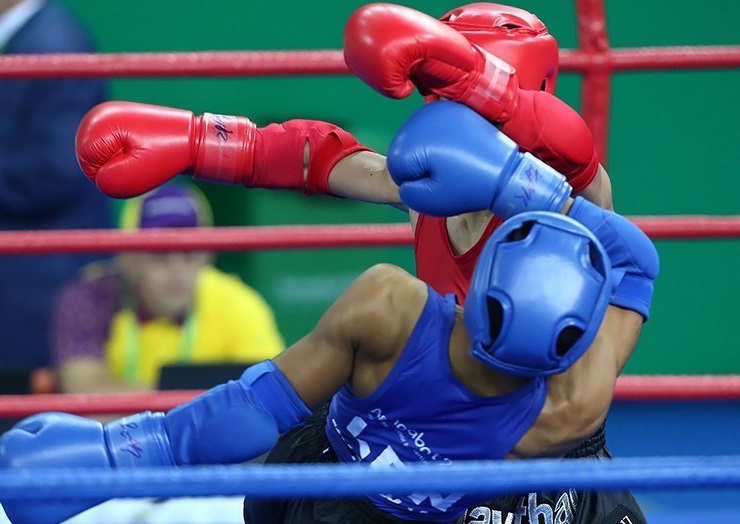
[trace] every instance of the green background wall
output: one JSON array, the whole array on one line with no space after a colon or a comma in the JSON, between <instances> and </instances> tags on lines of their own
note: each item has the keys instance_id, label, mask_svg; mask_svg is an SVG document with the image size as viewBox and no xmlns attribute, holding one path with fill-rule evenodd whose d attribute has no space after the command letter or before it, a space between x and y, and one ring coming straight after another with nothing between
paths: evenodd
<instances>
[{"instance_id":1,"label":"green background wall","mask_svg":"<svg viewBox=\"0 0 740 524\"><path fill-rule=\"evenodd\" d=\"M613 183L616 209L627 215L705 214L738 214L740 193L740 69L736 70L641 72L615 74L613 85L608 167ZM343 27L351 13L365 2L309 2L293 0L263 2L228 0L133 0L120 1L66 0L66 4L88 25L102 52L217 50L340 49ZM740 306L740 240L706 241L658 241L663 271L657 283L652 318L645 327L642 340L626 371L632 373L740 373ZM255 79L120 79L111 81L112 98L175 106L192 110L247 115L259 125L295 118L315 118L337 123L383 154L397 125L419 104L419 97L398 101L383 98L351 76L281 77ZM293 342L310 328L321 313L353 278L374 262L391 261L414 271L410 248L349 249L221 254L217 265L240 275L271 302L287 342ZM703 10L687 0L607 0L608 31L612 47L740 44L736 21L740 15L740 1L714 0ZM214 205L216 225L240 225L405 222L405 215L394 209L321 197L306 198L292 193L201 185ZM539 14L564 48L576 47L575 14L571 0L521 0L516 4ZM561 74L557 94L578 110L580 106L580 81L577 74ZM452 1L402 2L436 16L457 5Z\"/></svg>"}]
</instances>

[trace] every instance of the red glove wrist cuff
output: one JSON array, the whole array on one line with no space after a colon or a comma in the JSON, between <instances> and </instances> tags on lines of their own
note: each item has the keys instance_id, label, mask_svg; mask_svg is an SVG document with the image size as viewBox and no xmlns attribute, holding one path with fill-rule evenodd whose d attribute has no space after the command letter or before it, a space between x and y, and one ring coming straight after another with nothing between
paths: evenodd
<instances>
[{"instance_id":1,"label":"red glove wrist cuff","mask_svg":"<svg viewBox=\"0 0 740 524\"><path fill-rule=\"evenodd\" d=\"M336 163L351 153L369 149L358 142L351 134L332 124L313 120L291 120L281 124L272 124L258 130L258 138L253 170L246 185L256 187L299 190L308 195L314 193L333 195L328 183L329 174ZM309 159L307 173L304 178L304 152L307 141L309 145Z\"/></svg>"},{"instance_id":2,"label":"red glove wrist cuff","mask_svg":"<svg viewBox=\"0 0 740 524\"><path fill-rule=\"evenodd\" d=\"M248 118L206 113L196 118L195 124L199 132L194 143L196 161L192 175L196 179L205 180L229 184L242 184L243 173L251 171L254 160L256 126Z\"/></svg>"},{"instance_id":3,"label":"red glove wrist cuff","mask_svg":"<svg viewBox=\"0 0 740 524\"><path fill-rule=\"evenodd\" d=\"M310 149L310 157L306 182L307 193L312 192L333 195L328 183L329 174L333 168L340 160L353 153L360 151L372 151L372 149L359 143L352 134L336 126L323 122L318 122L309 129L308 138Z\"/></svg>"},{"instance_id":4,"label":"red glove wrist cuff","mask_svg":"<svg viewBox=\"0 0 740 524\"><path fill-rule=\"evenodd\" d=\"M465 94L459 101L471 108L492 122L505 122L510 119L517 109L519 86L514 68L506 62L482 49L472 46L479 54L478 72Z\"/></svg>"},{"instance_id":5,"label":"red glove wrist cuff","mask_svg":"<svg viewBox=\"0 0 740 524\"><path fill-rule=\"evenodd\" d=\"M333 195L328 183L329 174L336 163L351 153L371 149L360 144L351 134L332 124L311 120L291 120L281 124L272 124L259 129L247 118L206 113L196 118L195 125L199 130L193 143L195 162L193 177L201 180L260 188L297 190L306 194L317 193ZM304 154L307 141L310 154L306 176L304 176Z\"/></svg>"},{"instance_id":6,"label":"red glove wrist cuff","mask_svg":"<svg viewBox=\"0 0 740 524\"><path fill-rule=\"evenodd\" d=\"M566 177L573 190L573 194L578 194L587 188L595 178L598 170L599 162L595 149L594 151L591 160L578 172Z\"/></svg>"}]
</instances>

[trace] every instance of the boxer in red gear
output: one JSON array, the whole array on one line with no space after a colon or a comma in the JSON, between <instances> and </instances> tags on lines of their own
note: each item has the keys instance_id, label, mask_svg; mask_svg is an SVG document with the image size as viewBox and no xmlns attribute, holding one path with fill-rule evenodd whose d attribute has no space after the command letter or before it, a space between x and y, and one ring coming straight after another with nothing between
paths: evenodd
<instances>
[{"instance_id":1,"label":"boxer in red gear","mask_svg":"<svg viewBox=\"0 0 740 524\"><path fill-rule=\"evenodd\" d=\"M441 17L440 21L410 8L389 4L371 4L357 10L348 23L345 32L345 58L350 69L380 93L396 98L409 97L415 85L430 101L442 97L465 103L496 124L522 148L546 162L569 178L577 193L593 182L599 168L592 135L582 118L571 108L554 96L558 65L558 44L536 16L523 10L499 4L475 3L454 9Z\"/></svg>"},{"instance_id":2,"label":"boxer in red gear","mask_svg":"<svg viewBox=\"0 0 740 524\"><path fill-rule=\"evenodd\" d=\"M453 9L442 16L439 20L464 36L470 44L476 45L503 60L515 69L519 87L517 109L500 128L524 150L528 151L566 175L574 191L608 209L612 209L611 184L605 169L598 164L591 132L578 113L554 96L558 69L558 43L537 16L524 10L499 4L473 3ZM455 226L456 217L446 219L421 215L417 221L415 233L415 256L419 278L441 287L440 274L449 277L446 290L458 293L467 287L481 244L477 242L461 254L455 243L455 237L447 232ZM483 229L481 238L488 238L500 221L496 216ZM436 100L437 95L427 95L426 100ZM440 253L447 255L440 259Z\"/></svg>"},{"instance_id":3,"label":"boxer in red gear","mask_svg":"<svg viewBox=\"0 0 740 524\"><path fill-rule=\"evenodd\" d=\"M532 13L502 4L474 3L453 9L440 18L442 25L423 14L405 7L375 4L359 9L352 17L345 32L345 57L350 68L380 93L401 98L410 94L414 83L429 102L442 96L466 103L496 124L524 150L530 152L566 176L574 191L608 209L613 209L610 180L606 171L598 162L591 133L578 113L554 96L558 67L558 45L543 23ZM476 262L484 242L503 220L488 213L480 212L445 218L416 215L414 246L417 276L437 289L455 293L463 300ZM646 523L645 518L631 493L627 492L541 492L500 498L466 512L464 524L514 521L523 524L545 521L572 524L615 524L619 522ZM434 90L455 80L480 85L486 83L459 74L460 62L453 60L439 67L440 58L450 60L450 53L462 54L461 62L490 75L497 98L491 106L479 97L450 96L450 91ZM608 457L603 426L591 437L566 457ZM420 73L422 56L432 56L437 59L426 74ZM400 53L402 65L393 64L392 50ZM468 46L451 32L450 28L466 38ZM398 73L409 66L406 78ZM499 111L492 116L487 110Z\"/></svg>"},{"instance_id":4,"label":"boxer in red gear","mask_svg":"<svg viewBox=\"0 0 740 524\"><path fill-rule=\"evenodd\" d=\"M378 91L389 96L398 97L409 96L416 84L424 94L433 90L429 83L439 82L443 75L465 82L460 63L474 70L483 51L493 58L493 64L502 66L494 85L509 86L504 97L512 106L502 110L505 116L495 123L523 149L531 153L566 175L575 192L608 209L612 209L611 184L607 173L598 163L591 132L578 113L554 96L558 66L558 44L543 23L533 14L520 9L499 4L473 3L451 10L438 20L409 8L387 4L371 4L359 9L351 18L345 31L345 57L351 69ZM456 293L462 302L480 246L479 240L487 238L499 222L498 218L483 213L444 218L411 214L415 227L415 252L418 276L439 289ZM432 63L425 74L420 73L424 60ZM427 100L437 99L439 94L429 94Z\"/></svg>"}]
</instances>

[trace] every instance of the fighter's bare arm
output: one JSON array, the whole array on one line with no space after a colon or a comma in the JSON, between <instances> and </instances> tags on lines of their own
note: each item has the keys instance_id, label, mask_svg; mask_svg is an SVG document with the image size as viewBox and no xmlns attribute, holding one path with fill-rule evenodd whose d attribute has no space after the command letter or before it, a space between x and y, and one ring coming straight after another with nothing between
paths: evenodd
<instances>
[{"instance_id":1,"label":"fighter's bare arm","mask_svg":"<svg viewBox=\"0 0 740 524\"><path fill-rule=\"evenodd\" d=\"M313 409L328 399L348 382L359 397L372 392L390 370L401 352L424 306L427 296L427 286L400 268L389 264L378 264L364 272L330 307L321 318L314 329L272 361L283 372L307 406Z\"/></svg>"},{"instance_id":2,"label":"fighter's bare arm","mask_svg":"<svg viewBox=\"0 0 740 524\"><path fill-rule=\"evenodd\" d=\"M329 177L329 186L335 194L346 198L373 203L388 204L404 210L407 209L399 197L398 187L393 181L387 168L385 156L369 151L360 151L349 155L338 162L331 171Z\"/></svg>"},{"instance_id":3,"label":"fighter's bare arm","mask_svg":"<svg viewBox=\"0 0 740 524\"><path fill-rule=\"evenodd\" d=\"M593 434L604 421L611 403L617 378L636 346L644 320L640 313L610 305L595 339L584 355L566 372L550 377L546 403L535 424L519 442L513 453L516 457L560 456L572 449L582 441Z\"/></svg>"},{"instance_id":4,"label":"fighter's bare arm","mask_svg":"<svg viewBox=\"0 0 740 524\"><path fill-rule=\"evenodd\" d=\"M349 155L338 162L331 171L329 177L329 186L335 194L342 197L365 202L381 204L388 204L405 211L409 211L399 196L398 186L394 182L387 168L385 156L369 151L361 151ZM599 166L597 173L592 183L579 194L604 209L613 210L612 191L609 175L603 167Z\"/></svg>"}]
</instances>

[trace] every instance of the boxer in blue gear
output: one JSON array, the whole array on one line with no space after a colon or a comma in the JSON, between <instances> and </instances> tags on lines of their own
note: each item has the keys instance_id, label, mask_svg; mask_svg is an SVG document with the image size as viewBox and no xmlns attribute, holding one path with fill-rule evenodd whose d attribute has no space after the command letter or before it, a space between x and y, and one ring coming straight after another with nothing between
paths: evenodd
<instances>
[{"instance_id":1,"label":"boxer in blue gear","mask_svg":"<svg viewBox=\"0 0 740 524\"><path fill-rule=\"evenodd\" d=\"M589 258L595 262L589 276L604 276L603 269L609 270L611 285L601 289L599 304L603 306L604 292L608 291L609 306L600 333L601 342L627 332L628 338L637 337L650 306L652 283L658 273L658 256L649 239L629 221L613 213L605 212L579 199L571 200L560 176L523 155L499 130L482 122L466 108L450 103L428 105L415 114L401 128L388 154L396 182L404 188L405 204L428 214L451 215L479 209L521 212L530 207L552 210L573 210L574 216L596 231L607 247L603 250L589 249ZM630 492L583 492L559 491L507 495L467 510L461 521L467 524L513 520L520 524L541 522L540 517L565 524L614 524L626 518L635 524L647 522ZM537 430L537 423L520 443L516 456L536 456L544 451L538 444L529 448L524 442L529 439L553 443L585 419L573 419L570 409L551 411L558 403L557 392L574 384L567 382L576 372L582 382L578 390L586 418L591 420L605 398L610 402L615 380L632 351L619 344L601 355L604 367L597 364L593 348L566 373L550 376L548 398L538 421L543 429L549 420L552 425L546 430ZM371 503L311 500L257 501L245 500L245 523L352 523L405 522L377 512ZM340 460L327 439L326 426L328 410L316 411L306 424L283 436L267 457L267 463L314 463ZM572 440L570 448L564 446L548 453L573 458L606 458L610 456L603 443L603 427L598 433L594 426L585 440ZM579 355L577 328L564 338L573 344L560 361L544 350L538 359L527 362L527 374L572 364ZM533 162L539 176L532 178L532 187L522 183L510 183L516 170L511 167ZM568 289L562 272L551 272L546 264L542 274L535 277L536 282ZM618 285L627 268L632 268L634 285L620 289ZM509 352L496 364L522 365L521 359ZM485 338L485 331L472 325L472 345L479 335ZM598 259L609 259L615 257L615 266L605 267ZM586 234L568 240L575 243L585 240L594 247ZM491 195L500 200L501 207L491 205ZM489 312L480 307L480 318L485 319ZM613 232L602 226L608 222L615 225ZM624 311L634 305L638 314ZM497 250L489 245L486 252L493 254ZM501 191L501 183L508 185L508 190ZM467 301L477 291L471 288ZM510 337L502 337L499 342L508 342Z\"/></svg>"},{"instance_id":2,"label":"boxer in blue gear","mask_svg":"<svg viewBox=\"0 0 740 524\"><path fill-rule=\"evenodd\" d=\"M645 269L642 279L652 283L657 255L648 238L628 220L619 221L621 229L612 231L609 249L603 247L596 234L572 218L548 212L520 214L506 221L490 238L478 262L464 312L450 295L442 298L429 288L422 314L408 285L416 280L405 273L397 279L388 274L369 286L381 297L377 307L384 308L383 318L409 316L417 320L401 351L392 352L392 363L370 388L363 388L355 378L334 395L327 413L316 413L310 422L284 436L268 457L268 462L310 463L325 462L357 462L390 466L421 460L444 463L452 460L547 456L560 456L591 434L605 418L617 377L635 345L644 319L641 311L610 305L615 296L614 278L626 265ZM474 498L458 492L413 495L371 495L365 500L344 502L313 500L245 500L245 523L250 524L354 523L457 522L459 508L476 504ZM516 330L498 328L506 323L549 335L527 337L532 344L524 355L494 349L506 347L512 335L527 336ZM381 326L371 324L367 329L383 331L377 343L395 340L395 322ZM622 239L641 238L642 256L632 260ZM488 295L505 298L511 307L504 313ZM565 275L578 284L577 297L562 279ZM352 377L371 372L366 366L354 367ZM559 333L567 333L559 355L556 342ZM564 300L557 300L558 292L548 288L554 281ZM611 266L610 256L622 261L619 267ZM341 307L357 307L362 298L356 300ZM466 522L476 522L466 511ZM629 515L640 514L635 506Z\"/></svg>"},{"instance_id":3,"label":"boxer in blue gear","mask_svg":"<svg viewBox=\"0 0 740 524\"><path fill-rule=\"evenodd\" d=\"M542 274L530 275L526 286L515 280L521 257L551 257L557 242L540 242L538 221L563 224L562 228L550 228L546 239L595 236L611 260L610 275L629 275L630 285L615 287L603 278L601 290L582 301L547 301L552 310L544 317L533 311L533 320L570 318L589 319L580 338L589 348L562 373L519 376L474 356L462 309L452 295L442 296L400 268L381 263L362 274L325 313L312 331L270 362L251 367L240 380L221 385L166 414L143 413L104 425L78 417L44 414L31 417L0 437L0 468L18 468L91 466L109 468L241 462L261 453L282 434L295 435L312 409L331 399L331 410L323 426L322 456L309 461L340 460L390 466L412 461L446 462L460 460L561 455L592 433L603 421L610 404L616 378L638 341L657 268L657 255L651 242L630 221L614 221L609 214L596 215L567 199L563 209L576 209L574 220L550 214L532 215L529 233L516 220L489 239L494 254L479 269L509 275L499 282L515 308L560 275L541 263ZM247 522L456 522L468 507L485 501L483 497L461 493L418 493L410 496L376 495L343 504L297 501L277 509L249 501L244 508ZM87 501L47 505L1 500L13 524L60 522L95 503ZM501 171L503 150L490 149L486 155L476 150L482 169L507 185ZM599 274L599 258L585 260L580 251L562 255L576 273ZM529 248L512 257L500 256L500 245L532 242ZM550 343L537 338L530 365L541 366L537 351L550 355ZM547 183L535 188L547 203L560 186ZM608 292L610 305L600 314L598 298ZM490 333L494 342L505 341L505 333ZM455 182L454 177L444 177L445 184ZM497 192L497 182L487 184ZM526 306L519 313L527 319Z\"/></svg>"},{"instance_id":4,"label":"boxer in blue gear","mask_svg":"<svg viewBox=\"0 0 740 524\"><path fill-rule=\"evenodd\" d=\"M490 276L474 280L474 286L495 282L495 293L505 292L514 307L531 305L530 295L542 293L542 286L565 270L583 275L582 301L550 300L529 318L534 322L553 322L556 326L542 326L547 333L560 329L561 319L589 319L578 341L589 347L565 372L552 376L550 370L524 377L505 372L507 365L493 365L474 356L462 312L452 295L440 296L419 280L395 266L382 264L368 270L329 308L312 332L273 360L250 368L240 380L224 384L165 414L143 413L104 425L83 418L59 414L35 415L0 437L0 467L88 466L118 468L242 462L265 451L280 435L299 425L313 407L332 397L325 437L331 451L341 461L391 465L421 460L442 463L459 460L558 455L585 436L604 419L618 372L637 341L643 313L612 306L604 310L600 304L604 296L612 296L611 278L598 278L611 255L585 256L583 250L560 251L563 244L598 244L587 229L572 219L550 213L529 213L505 223L486 243L492 256L483 258L475 272ZM348 507L372 513L372 522L422 521L451 523L469 507L482 501L480 496L461 493L430 493L411 495L375 495ZM88 501L49 505L2 501L13 524L58 522L92 505ZM560 265L533 264L542 270L517 283L516 270L529 259L547 259L560 258ZM543 355L550 355L551 341L546 338L532 340ZM258 504L248 510L253 522L263 522ZM506 332L490 333L493 343L506 340ZM532 351L530 366L541 368L540 358ZM557 421L568 421L556 435L551 431ZM515 313L527 321L527 306ZM608 336L619 325L619 339ZM474 311L481 319L491 312ZM562 386L547 389L554 380ZM314 518L287 522L314 522ZM586 406L577 399L589 399Z\"/></svg>"}]
</instances>

